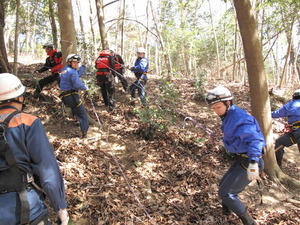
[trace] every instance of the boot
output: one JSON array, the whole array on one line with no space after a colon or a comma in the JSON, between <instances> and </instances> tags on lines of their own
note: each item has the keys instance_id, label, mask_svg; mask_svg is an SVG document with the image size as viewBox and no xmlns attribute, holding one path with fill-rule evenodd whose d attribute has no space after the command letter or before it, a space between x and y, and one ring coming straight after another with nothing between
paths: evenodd
<instances>
[{"instance_id":1,"label":"boot","mask_svg":"<svg viewBox=\"0 0 300 225\"><path fill-rule=\"evenodd\" d=\"M231 210L225 205L222 205L222 211L223 215L230 215L231 214Z\"/></svg>"},{"instance_id":2,"label":"boot","mask_svg":"<svg viewBox=\"0 0 300 225\"><path fill-rule=\"evenodd\" d=\"M87 132L82 132L82 139L88 138L87 137Z\"/></svg>"},{"instance_id":3,"label":"boot","mask_svg":"<svg viewBox=\"0 0 300 225\"><path fill-rule=\"evenodd\" d=\"M131 98L130 104L133 106L135 106L136 102L136 98Z\"/></svg>"},{"instance_id":4,"label":"boot","mask_svg":"<svg viewBox=\"0 0 300 225\"><path fill-rule=\"evenodd\" d=\"M239 217L242 221L244 225L257 225L257 224L254 219L250 216L248 212L246 211L245 213L239 216Z\"/></svg>"}]
</instances>

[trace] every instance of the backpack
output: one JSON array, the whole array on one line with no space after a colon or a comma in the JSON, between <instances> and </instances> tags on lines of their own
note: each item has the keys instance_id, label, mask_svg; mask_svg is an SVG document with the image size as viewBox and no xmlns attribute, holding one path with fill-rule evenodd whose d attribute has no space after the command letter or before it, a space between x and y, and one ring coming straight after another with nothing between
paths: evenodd
<instances>
[{"instance_id":1,"label":"backpack","mask_svg":"<svg viewBox=\"0 0 300 225\"><path fill-rule=\"evenodd\" d=\"M102 50L100 53L98 58L97 58L95 63L96 63L95 67L97 70L96 75L108 75L110 72L115 70L113 57L110 50Z\"/></svg>"},{"instance_id":2,"label":"backpack","mask_svg":"<svg viewBox=\"0 0 300 225\"><path fill-rule=\"evenodd\" d=\"M14 115L15 115L21 112L17 110L8 115L6 119L2 122L0 122L0 156L5 158L10 168L9 170L0 171L1 176L0 185L0 192L1 194L13 191L17 192L19 196L21 205L21 224L28 224L30 220L29 215L29 209L30 211L29 203L27 199L27 187L29 183L29 177L27 173L19 169L18 165L10 148L7 141L5 136L5 132L10 121Z\"/></svg>"}]
</instances>

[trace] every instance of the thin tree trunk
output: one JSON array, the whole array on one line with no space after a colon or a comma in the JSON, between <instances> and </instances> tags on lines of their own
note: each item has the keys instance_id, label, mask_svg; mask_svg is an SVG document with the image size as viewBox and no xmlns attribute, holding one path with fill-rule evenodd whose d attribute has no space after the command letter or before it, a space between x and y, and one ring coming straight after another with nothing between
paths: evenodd
<instances>
[{"instance_id":1,"label":"thin tree trunk","mask_svg":"<svg viewBox=\"0 0 300 225\"><path fill-rule=\"evenodd\" d=\"M212 13L211 8L210 0L208 0L209 6L210 15L212 30L213 34L216 47L216 52L217 56L216 54L217 60L217 73L219 78L221 77L220 72L220 62L219 47L218 41L215 30L214 25L213 17Z\"/></svg>"},{"instance_id":2,"label":"thin tree trunk","mask_svg":"<svg viewBox=\"0 0 300 225\"><path fill-rule=\"evenodd\" d=\"M282 86L283 81L285 76L288 64L289 57L291 49L291 41L289 37L288 39L288 45L286 54L284 66L281 74L280 79L279 88L283 87Z\"/></svg>"},{"instance_id":3,"label":"thin tree trunk","mask_svg":"<svg viewBox=\"0 0 300 225\"><path fill-rule=\"evenodd\" d=\"M157 19L157 17L153 8L152 3L150 0L150 4L153 17L154 23L158 38L158 40L160 44L161 50L162 50L164 59L166 64L168 76L169 76L171 71L172 71L171 65L168 54L166 50L165 45L163 39L161 35L161 33Z\"/></svg>"},{"instance_id":4,"label":"thin tree trunk","mask_svg":"<svg viewBox=\"0 0 300 225\"><path fill-rule=\"evenodd\" d=\"M104 17L103 2L102 0L95 0L96 4L97 12L98 21L100 33L102 46L102 49L106 49L109 48L108 40L107 38L107 34L104 21Z\"/></svg>"},{"instance_id":5,"label":"thin tree trunk","mask_svg":"<svg viewBox=\"0 0 300 225\"><path fill-rule=\"evenodd\" d=\"M19 45L18 47L19 31L19 14L20 4L20 0L16 0L16 20L15 31L14 48L14 59L13 74L17 75L18 73L18 53Z\"/></svg>"},{"instance_id":6,"label":"thin tree trunk","mask_svg":"<svg viewBox=\"0 0 300 225\"><path fill-rule=\"evenodd\" d=\"M91 32L93 44L93 46L95 46L94 44L96 43L95 38L95 34L94 30L93 21L92 14L93 16L93 11L91 3L91 0L89 0L90 15L89 17L90 23Z\"/></svg>"},{"instance_id":7,"label":"thin tree trunk","mask_svg":"<svg viewBox=\"0 0 300 225\"><path fill-rule=\"evenodd\" d=\"M234 41L234 47L233 62L233 81L237 80L236 79L237 70L236 69L237 51L238 51L237 45L238 43L237 44L238 40L238 33L237 29L238 23L237 25L237 20L235 20Z\"/></svg>"},{"instance_id":8,"label":"thin tree trunk","mask_svg":"<svg viewBox=\"0 0 300 225\"><path fill-rule=\"evenodd\" d=\"M142 30L141 32L140 26L137 27L139 34L139 39L140 45L144 46L143 43L144 45L143 39ZM140 20L137 18L135 3L136 2L132 1L132 6L134 7L132 7L134 11L135 20L138 21Z\"/></svg>"},{"instance_id":9,"label":"thin tree trunk","mask_svg":"<svg viewBox=\"0 0 300 225\"><path fill-rule=\"evenodd\" d=\"M10 68L7 57L6 47L4 39L4 31L5 23L4 6L4 1L0 1L0 64L2 68L2 72L9 72Z\"/></svg>"},{"instance_id":10,"label":"thin tree trunk","mask_svg":"<svg viewBox=\"0 0 300 225\"><path fill-rule=\"evenodd\" d=\"M81 55L83 59L83 61L86 61L88 59L87 48L87 40L86 42L87 38L87 33L85 32L84 25L82 17L82 11L80 3L80 0L76 0L76 4L78 9L79 17L80 26L81 36L83 37L82 41L82 45L83 53L80 53L83 55Z\"/></svg>"},{"instance_id":11,"label":"thin tree trunk","mask_svg":"<svg viewBox=\"0 0 300 225\"><path fill-rule=\"evenodd\" d=\"M155 50L155 62L156 74L160 74L160 70L159 59L159 47L157 42L156 41Z\"/></svg>"},{"instance_id":12,"label":"thin tree trunk","mask_svg":"<svg viewBox=\"0 0 300 225\"><path fill-rule=\"evenodd\" d=\"M55 14L54 9L55 9L53 0L48 0L49 10L50 19L52 35L53 43L56 48L60 47L58 46L58 42L57 27L55 21L56 21L55 18Z\"/></svg>"},{"instance_id":13,"label":"thin tree trunk","mask_svg":"<svg viewBox=\"0 0 300 225\"><path fill-rule=\"evenodd\" d=\"M121 52L120 50L122 57L124 53L124 31L125 23L124 19L122 20L121 31ZM123 0L123 5L122 18L126 18L125 17L125 12L126 14L125 8L126 10L126 5L125 0Z\"/></svg>"}]
</instances>

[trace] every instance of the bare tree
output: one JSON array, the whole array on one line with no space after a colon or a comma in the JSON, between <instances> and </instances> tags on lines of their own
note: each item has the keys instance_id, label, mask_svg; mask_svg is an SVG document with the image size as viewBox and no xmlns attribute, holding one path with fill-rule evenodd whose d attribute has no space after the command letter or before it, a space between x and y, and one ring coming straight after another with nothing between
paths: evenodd
<instances>
[{"instance_id":1,"label":"bare tree","mask_svg":"<svg viewBox=\"0 0 300 225\"><path fill-rule=\"evenodd\" d=\"M109 47L107 36L107 33L105 28L104 17L104 9L103 0L95 0L96 3L97 13L98 20L100 33L101 38L102 48L105 49Z\"/></svg>"},{"instance_id":2,"label":"bare tree","mask_svg":"<svg viewBox=\"0 0 300 225\"><path fill-rule=\"evenodd\" d=\"M210 0L208 0L209 6L210 15L212 30L213 34L216 47L216 51L217 63L217 72L219 79L220 77L220 60L219 47L218 40L215 29L214 25L213 14L212 16L211 5Z\"/></svg>"},{"instance_id":3,"label":"bare tree","mask_svg":"<svg viewBox=\"0 0 300 225\"><path fill-rule=\"evenodd\" d=\"M48 0L49 9L50 19L51 24L52 32L53 43L56 48L58 48L57 27L55 21L56 21L55 18L55 14L54 9L55 9L53 0Z\"/></svg>"},{"instance_id":4,"label":"bare tree","mask_svg":"<svg viewBox=\"0 0 300 225\"><path fill-rule=\"evenodd\" d=\"M251 6L250 0L234 0L234 5L235 7L239 25L242 38L244 51L246 62L250 87L251 105L253 115L256 117L259 123L266 140L267 144L264 157L265 161L265 171L272 180L283 183L300 187L300 182L286 175L282 172L277 164L275 157L273 144L271 118L270 101L268 92L267 79L264 66L264 61L262 53L262 48L258 33L257 24Z\"/></svg>"},{"instance_id":5,"label":"bare tree","mask_svg":"<svg viewBox=\"0 0 300 225\"><path fill-rule=\"evenodd\" d=\"M19 32L19 24L20 4L20 0L16 0L16 19L15 32L14 49L14 61L13 70L13 74L17 75L18 71L18 48L19 50L18 46Z\"/></svg>"},{"instance_id":6,"label":"bare tree","mask_svg":"<svg viewBox=\"0 0 300 225\"><path fill-rule=\"evenodd\" d=\"M160 44L161 50L162 50L167 69L169 75L172 70L171 65L171 61L169 55L166 50L165 44L163 38L161 34L161 32L155 11L152 5L152 3L150 0L150 5L153 17L155 28L157 33L157 37Z\"/></svg>"},{"instance_id":7,"label":"bare tree","mask_svg":"<svg viewBox=\"0 0 300 225\"><path fill-rule=\"evenodd\" d=\"M8 61L7 55L4 38L4 30L5 24L4 7L4 1L0 1L0 64L2 68L2 72L9 72L10 68Z\"/></svg>"}]
</instances>

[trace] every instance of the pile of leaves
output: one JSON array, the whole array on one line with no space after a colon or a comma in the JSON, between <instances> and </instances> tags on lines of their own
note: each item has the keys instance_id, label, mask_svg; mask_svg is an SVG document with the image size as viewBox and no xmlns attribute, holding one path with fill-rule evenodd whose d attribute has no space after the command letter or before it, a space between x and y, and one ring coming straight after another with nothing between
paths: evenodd
<instances>
[{"instance_id":1,"label":"pile of leaves","mask_svg":"<svg viewBox=\"0 0 300 225\"><path fill-rule=\"evenodd\" d=\"M99 126L91 127L87 139L80 139L80 130L74 121L66 115L60 102L58 89L56 84L50 85L43 90L44 99L37 100L32 98L36 79L41 77L20 76L24 83L29 87L26 100L28 112L36 115L41 119L54 150L66 184L66 197L69 204L68 208L71 218L70 224L112 225L135 224L178 224L182 225L193 224L241 224L236 215L222 216L220 201L218 197L218 182L230 165L232 158L224 151L219 149L218 141L221 136L219 128L220 124L219 118L212 114L203 101L194 99L198 91L188 79L172 80L182 99L173 105L174 114L183 113L178 115L177 122L169 125L167 130L161 135L153 135L151 139L145 138L144 127L138 112L145 109L140 106L130 106L129 101L129 95L122 92L119 84L117 92L117 108L112 112L107 112L102 102L99 89L99 96L84 95L85 104L90 116L96 121L98 116L100 120ZM292 204L279 202L277 194L283 190L264 176L264 194L267 199L274 188L274 206L270 202L260 205L261 199L256 183L252 183L241 195L242 201L247 205L251 215L261 224L299 224L299 208ZM250 106L247 88L233 85L232 89L235 94L235 98L243 108L248 110ZM161 80L152 78L148 87L148 96L150 100L152 94L160 95L158 88ZM196 126L181 115L191 117L200 123L202 127ZM153 107L158 103L152 102L149 107ZM53 211L50 218L55 221ZM213 131L210 136L206 130Z\"/></svg>"}]
</instances>

